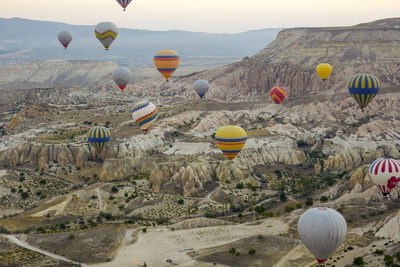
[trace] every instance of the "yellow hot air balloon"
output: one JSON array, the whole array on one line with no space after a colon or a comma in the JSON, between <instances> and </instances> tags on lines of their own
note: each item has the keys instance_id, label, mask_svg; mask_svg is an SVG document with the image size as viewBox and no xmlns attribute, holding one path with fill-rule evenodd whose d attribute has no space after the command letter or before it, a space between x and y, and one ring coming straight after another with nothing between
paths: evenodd
<instances>
[{"instance_id":1,"label":"yellow hot air balloon","mask_svg":"<svg viewBox=\"0 0 400 267\"><path fill-rule=\"evenodd\" d=\"M230 125L219 128L215 135L216 145L217 143L218 148L222 150L222 151L229 160L233 160L237 155L241 151L245 144L247 139L247 135L244 129L238 126Z\"/></svg>"},{"instance_id":2,"label":"yellow hot air balloon","mask_svg":"<svg viewBox=\"0 0 400 267\"><path fill-rule=\"evenodd\" d=\"M332 66L330 64L324 63L322 63L317 66L316 70L321 79L324 81L329 77L332 72Z\"/></svg>"},{"instance_id":3,"label":"yellow hot air balloon","mask_svg":"<svg viewBox=\"0 0 400 267\"><path fill-rule=\"evenodd\" d=\"M168 82L169 78L178 67L180 63L180 59L178 54L174 50L168 49L170 50L162 50L156 53L154 57L154 64L157 69L164 77Z\"/></svg>"}]
</instances>

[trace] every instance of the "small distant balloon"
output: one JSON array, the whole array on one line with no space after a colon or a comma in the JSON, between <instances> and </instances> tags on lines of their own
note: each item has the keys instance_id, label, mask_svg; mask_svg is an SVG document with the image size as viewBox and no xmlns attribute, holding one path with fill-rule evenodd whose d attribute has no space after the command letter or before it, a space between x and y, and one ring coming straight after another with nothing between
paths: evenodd
<instances>
[{"instance_id":1,"label":"small distant balloon","mask_svg":"<svg viewBox=\"0 0 400 267\"><path fill-rule=\"evenodd\" d=\"M147 133L149 129L156 121L158 114L158 109L153 103L149 102L141 102L132 107L131 111L132 113L132 117L133 119L140 128L147 134Z\"/></svg>"},{"instance_id":2,"label":"small distant balloon","mask_svg":"<svg viewBox=\"0 0 400 267\"><path fill-rule=\"evenodd\" d=\"M126 11L126 7L133 1L131 0L115 0L124 8L123 11Z\"/></svg>"},{"instance_id":3,"label":"small distant balloon","mask_svg":"<svg viewBox=\"0 0 400 267\"><path fill-rule=\"evenodd\" d=\"M396 187L397 183L400 183L400 162L394 159L388 158L381 158L374 161L371 165L369 171L370 176L373 181L384 196L388 195L392 189Z\"/></svg>"},{"instance_id":4,"label":"small distant balloon","mask_svg":"<svg viewBox=\"0 0 400 267\"><path fill-rule=\"evenodd\" d=\"M287 90L283 87L275 87L270 90L270 96L273 101L277 104L279 104L285 99L287 94Z\"/></svg>"},{"instance_id":5,"label":"small distant balloon","mask_svg":"<svg viewBox=\"0 0 400 267\"><path fill-rule=\"evenodd\" d=\"M65 30L58 33L58 38L59 42L63 45L66 50L68 46L69 45L73 38L72 34L68 31Z\"/></svg>"},{"instance_id":6,"label":"small distant balloon","mask_svg":"<svg viewBox=\"0 0 400 267\"><path fill-rule=\"evenodd\" d=\"M114 23L110 22L101 22L96 26L95 30L95 34L97 38L103 46L104 46L105 50L109 50L109 48L114 40L115 40L118 34L118 28Z\"/></svg>"},{"instance_id":7,"label":"small distant balloon","mask_svg":"<svg viewBox=\"0 0 400 267\"><path fill-rule=\"evenodd\" d=\"M348 88L350 93L354 99L358 104L362 110L375 98L379 91L379 80L374 76L370 74L357 74L351 78Z\"/></svg>"},{"instance_id":8,"label":"small distant balloon","mask_svg":"<svg viewBox=\"0 0 400 267\"><path fill-rule=\"evenodd\" d=\"M215 135L216 143L218 147L224 154L229 160L233 160L238 154L242 149L246 143L247 138L247 134L244 129L238 126L232 125L227 125L219 128Z\"/></svg>"},{"instance_id":9,"label":"small distant balloon","mask_svg":"<svg viewBox=\"0 0 400 267\"><path fill-rule=\"evenodd\" d=\"M97 153L101 153L102 150L111 137L109 129L105 127L100 126L96 126L96 127L91 128L88 133L88 139L89 143L91 143L95 149Z\"/></svg>"},{"instance_id":10,"label":"small distant balloon","mask_svg":"<svg viewBox=\"0 0 400 267\"><path fill-rule=\"evenodd\" d=\"M326 63L322 63L317 66L316 70L321 79L324 81L329 77L332 72L332 66L330 64Z\"/></svg>"},{"instance_id":11,"label":"small distant balloon","mask_svg":"<svg viewBox=\"0 0 400 267\"><path fill-rule=\"evenodd\" d=\"M169 49L170 50L162 50L156 53L154 57L154 64L157 69L164 77L167 82L168 80L178 67L180 63L180 58L178 54L178 53L173 50Z\"/></svg>"},{"instance_id":12,"label":"small distant balloon","mask_svg":"<svg viewBox=\"0 0 400 267\"><path fill-rule=\"evenodd\" d=\"M124 90L129 82L130 82L132 78L132 74L130 70L129 69L124 67L120 67L120 68L115 69L112 75L114 81L123 92Z\"/></svg>"},{"instance_id":13,"label":"small distant balloon","mask_svg":"<svg viewBox=\"0 0 400 267\"><path fill-rule=\"evenodd\" d=\"M197 80L194 84L194 89L196 92L200 97L202 99L208 91L210 86L208 82L209 81L203 80Z\"/></svg>"}]
</instances>

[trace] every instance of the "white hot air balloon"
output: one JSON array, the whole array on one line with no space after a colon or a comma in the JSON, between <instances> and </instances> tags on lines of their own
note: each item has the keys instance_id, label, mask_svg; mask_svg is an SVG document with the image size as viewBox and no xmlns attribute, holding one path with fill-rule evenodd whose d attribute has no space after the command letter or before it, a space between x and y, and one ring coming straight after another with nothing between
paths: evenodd
<instances>
[{"instance_id":1,"label":"white hot air balloon","mask_svg":"<svg viewBox=\"0 0 400 267\"><path fill-rule=\"evenodd\" d=\"M155 122L158 115L158 110L156 106L153 103L149 102L143 102L136 104L131 110L133 119L136 123L145 133L146 134L148 130Z\"/></svg>"},{"instance_id":2,"label":"white hot air balloon","mask_svg":"<svg viewBox=\"0 0 400 267\"><path fill-rule=\"evenodd\" d=\"M305 246L308 248L320 264L326 261L326 260L343 242L346 236L347 230L347 225L345 219L340 213L333 209L322 207L312 208L302 214L298 222L298 231L300 238Z\"/></svg>"},{"instance_id":3,"label":"white hot air balloon","mask_svg":"<svg viewBox=\"0 0 400 267\"><path fill-rule=\"evenodd\" d=\"M116 38L118 34L118 28L114 23L110 22L101 22L96 26L95 30L95 34L97 38L101 43L104 46L105 50L109 50L109 48L112 43Z\"/></svg>"},{"instance_id":4,"label":"white hot air balloon","mask_svg":"<svg viewBox=\"0 0 400 267\"><path fill-rule=\"evenodd\" d=\"M202 98L203 98L205 94L206 94L209 89L210 85L209 85L208 81L204 80L197 80L194 84L194 89L198 95Z\"/></svg>"},{"instance_id":5,"label":"white hot air balloon","mask_svg":"<svg viewBox=\"0 0 400 267\"><path fill-rule=\"evenodd\" d=\"M114 82L118 85L122 92L125 88L132 78L132 74L130 70L129 69L124 67L120 67L120 68L115 69L112 75Z\"/></svg>"},{"instance_id":6,"label":"white hot air balloon","mask_svg":"<svg viewBox=\"0 0 400 267\"><path fill-rule=\"evenodd\" d=\"M372 180L377 186L384 196L387 196L394 187L396 187L397 183L400 183L400 162L394 159L388 158L381 158L376 160L371 164L369 172L370 176Z\"/></svg>"},{"instance_id":7,"label":"white hot air balloon","mask_svg":"<svg viewBox=\"0 0 400 267\"><path fill-rule=\"evenodd\" d=\"M73 38L72 34L68 31L62 31L58 33L58 38L59 42L63 45L66 50L68 46L69 45Z\"/></svg>"}]
</instances>

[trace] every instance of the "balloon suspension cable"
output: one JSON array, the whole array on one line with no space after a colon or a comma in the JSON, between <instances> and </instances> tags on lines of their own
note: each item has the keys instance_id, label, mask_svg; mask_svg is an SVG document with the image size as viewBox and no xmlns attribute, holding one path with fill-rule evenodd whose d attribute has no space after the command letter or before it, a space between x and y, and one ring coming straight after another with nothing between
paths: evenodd
<instances>
[{"instance_id":1,"label":"balloon suspension cable","mask_svg":"<svg viewBox=\"0 0 400 267\"><path fill-rule=\"evenodd\" d=\"M124 8L123 11L126 11L126 8Z\"/></svg>"}]
</instances>

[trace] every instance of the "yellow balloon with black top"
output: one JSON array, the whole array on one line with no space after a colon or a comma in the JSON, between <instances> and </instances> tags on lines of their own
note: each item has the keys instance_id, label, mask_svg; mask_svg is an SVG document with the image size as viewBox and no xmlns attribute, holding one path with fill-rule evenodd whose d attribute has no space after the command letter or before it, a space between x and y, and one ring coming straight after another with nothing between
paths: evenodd
<instances>
[{"instance_id":1,"label":"yellow balloon with black top","mask_svg":"<svg viewBox=\"0 0 400 267\"><path fill-rule=\"evenodd\" d=\"M238 126L230 125L219 128L215 135L216 145L217 143L218 148L222 150L222 151L229 160L233 160L237 155L241 151L245 144L247 139L247 135L244 129Z\"/></svg>"}]
</instances>

